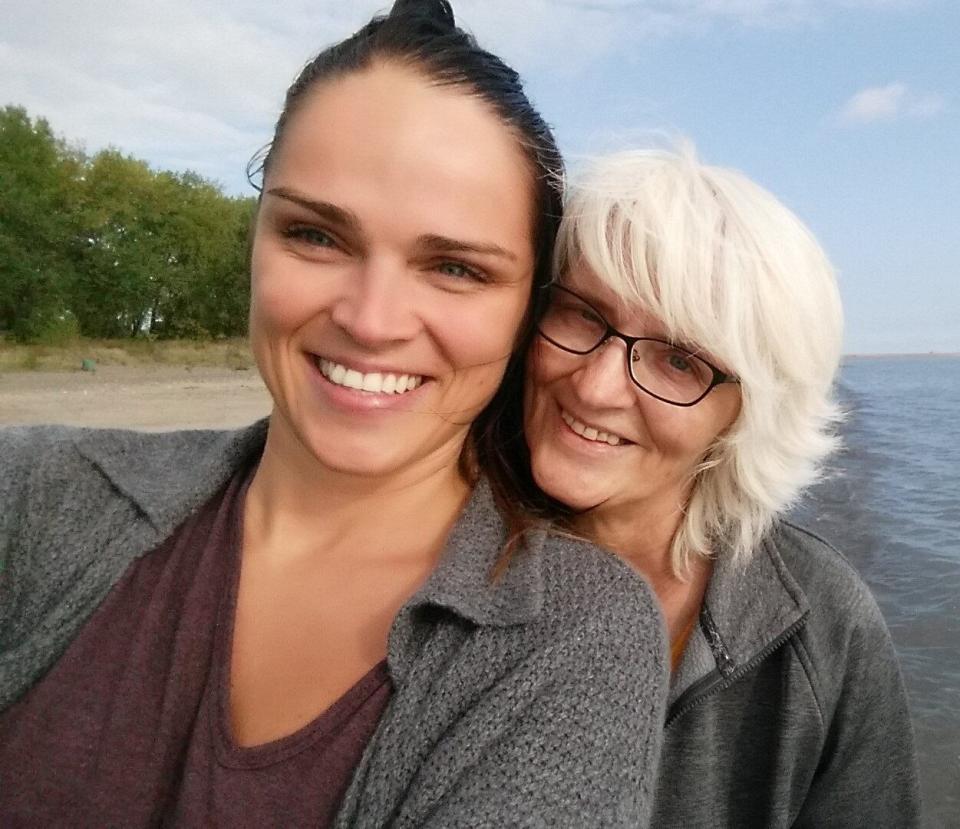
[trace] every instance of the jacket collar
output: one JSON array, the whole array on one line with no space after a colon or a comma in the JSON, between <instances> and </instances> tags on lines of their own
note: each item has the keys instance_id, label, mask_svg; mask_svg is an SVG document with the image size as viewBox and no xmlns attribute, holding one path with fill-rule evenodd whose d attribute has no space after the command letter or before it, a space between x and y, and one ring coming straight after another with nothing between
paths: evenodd
<instances>
[{"instance_id":1,"label":"jacket collar","mask_svg":"<svg viewBox=\"0 0 960 829\"><path fill-rule=\"evenodd\" d=\"M79 452L105 475L121 493L133 502L162 536L170 533L195 509L214 494L243 466L261 455L267 434L267 418L239 431L184 431L160 433L142 433L120 430L82 430L74 442ZM540 564L543 533L530 533L526 546L517 552L507 571L495 583L490 577L508 535L487 480L480 481L450 536L441 562L406 607L432 605L445 608L478 625L509 626L537 617L543 604L543 579Z\"/></svg>"},{"instance_id":2,"label":"jacket collar","mask_svg":"<svg viewBox=\"0 0 960 829\"><path fill-rule=\"evenodd\" d=\"M466 508L448 539L445 551L438 566L411 602L414 606L430 604L448 608L478 625L507 626L523 623L539 615L544 601L544 583L541 565L541 555L545 536L543 532L528 533L525 546L514 554L510 565L498 579L492 580L492 572L508 538L507 528L496 505L489 483L483 478L475 488Z\"/></svg>"},{"instance_id":3,"label":"jacket collar","mask_svg":"<svg viewBox=\"0 0 960 829\"><path fill-rule=\"evenodd\" d=\"M475 488L468 504L448 539L441 561L423 586L400 611L391 628L388 645L388 661L392 679L397 686L401 685L436 628L432 621L436 609L452 612L473 625L503 628L531 621L539 615L544 603L544 579L542 569L544 532L528 533L525 547L516 552L509 566L496 581L491 575L507 537L507 529L497 508L488 482L482 479Z\"/></svg>"},{"instance_id":4,"label":"jacket collar","mask_svg":"<svg viewBox=\"0 0 960 829\"><path fill-rule=\"evenodd\" d=\"M150 433L108 429L80 430L74 442L80 454L100 470L122 494L135 504L160 534L168 535L195 509L219 490L236 471L259 456L265 442L268 420L264 419L238 431L206 431L196 430Z\"/></svg>"},{"instance_id":5,"label":"jacket collar","mask_svg":"<svg viewBox=\"0 0 960 829\"><path fill-rule=\"evenodd\" d=\"M742 560L722 555L717 558L704 602L703 627L721 673L727 675L753 659L780 636L803 619L809 611L809 601L801 588L789 571L778 550L780 531L775 527L763 540L752 556Z\"/></svg>"}]
</instances>

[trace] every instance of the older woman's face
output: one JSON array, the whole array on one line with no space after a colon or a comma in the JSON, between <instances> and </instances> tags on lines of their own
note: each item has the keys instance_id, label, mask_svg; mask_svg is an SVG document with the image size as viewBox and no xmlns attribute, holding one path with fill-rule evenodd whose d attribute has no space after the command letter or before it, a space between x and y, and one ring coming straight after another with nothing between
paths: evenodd
<instances>
[{"instance_id":1,"label":"older woman's face","mask_svg":"<svg viewBox=\"0 0 960 829\"><path fill-rule=\"evenodd\" d=\"M360 475L383 475L422 460L434 469L457 457L470 424L497 389L529 302L533 265L531 176L516 138L484 104L459 88L432 84L406 68L382 65L321 84L304 100L287 127L266 180L252 251L251 337L256 359L275 404L271 428L283 431L327 467Z\"/></svg>"},{"instance_id":2,"label":"older woman's face","mask_svg":"<svg viewBox=\"0 0 960 829\"><path fill-rule=\"evenodd\" d=\"M577 511L630 509L637 517L674 514L687 500L694 471L711 445L734 421L740 409L739 386L730 383L715 387L700 403L686 409L663 402L641 391L628 377L624 343L614 338L584 357L565 352L538 336L528 357L525 403L525 431L535 480L545 492ZM640 309L629 310L583 265L572 268L563 282L601 311L615 328L634 336L664 337L663 326Z\"/></svg>"}]
</instances>

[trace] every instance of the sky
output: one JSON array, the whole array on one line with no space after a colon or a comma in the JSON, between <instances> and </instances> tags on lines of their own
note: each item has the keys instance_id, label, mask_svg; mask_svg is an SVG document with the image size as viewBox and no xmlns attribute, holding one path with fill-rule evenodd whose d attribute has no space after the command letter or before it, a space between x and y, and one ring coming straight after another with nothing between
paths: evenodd
<instances>
[{"instance_id":1,"label":"sky","mask_svg":"<svg viewBox=\"0 0 960 829\"><path fill-rule=\"evenodd\" d=\"M571 169L589 155L689 137L707 163L737 168L777 195L811 227L837 267L847 318L846 349L849 353L960 352L960 3L955 0L452 0L459 22L520 72L535 103L554 127ZM250 193L243 172L247 159L269 139L287 87L311 55L359 27L390 0L290 0L277 4L247 0L34 0L30 3L0 2L0 104L24 105L32 116L45 116L57 133L93 152L109 144L163 169L192 170L220 182L231 194Z\"/></svg>"}]
</instances>

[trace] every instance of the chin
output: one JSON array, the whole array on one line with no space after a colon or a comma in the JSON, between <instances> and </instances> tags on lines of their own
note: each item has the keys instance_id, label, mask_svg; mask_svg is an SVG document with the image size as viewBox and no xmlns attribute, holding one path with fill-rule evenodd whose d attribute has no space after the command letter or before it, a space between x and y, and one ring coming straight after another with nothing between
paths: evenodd
<instances>
[{"instance_id":1,"label":"chin","mask_svg":"<svg viewBox=\"0 0 960 829\"><path fill-rule=\"evenodd\" d=\"M560 469L545 470L534 462L533 467L533 477L538 487L546 494L574 512L584 512L596 506L604 500L604 496L594 493L594 489L586 482L577 479L574 475L566 474Z\"/></svg>"},{"instance_id":2,"label":"chin","mask_svg":"<svg viewBox=\"0 0 960 829\"><path fill-rule=\"evenodd\" d=\"M396 442L377 439L370 436L345 433L339 430L332 433L317 428L314 422L303 428L295 428L299 442L308 455L324 468L336 473L366 477L386 474L403 465L405 458L398 453Z\"/></svg>"},{"instance_id":3,"label":"chin","mask_svg":"<svg viewBox=\"0 0 960 829\"><path fill-rule=\"evenodd\" d=\"M394 474L410 466L410 457L400 456L394 451L385 450L380 451L371 447L351 447L347 445L317 456L322 465L332 471L347 475L375 478Z\"/></svg>"}]
</instances>

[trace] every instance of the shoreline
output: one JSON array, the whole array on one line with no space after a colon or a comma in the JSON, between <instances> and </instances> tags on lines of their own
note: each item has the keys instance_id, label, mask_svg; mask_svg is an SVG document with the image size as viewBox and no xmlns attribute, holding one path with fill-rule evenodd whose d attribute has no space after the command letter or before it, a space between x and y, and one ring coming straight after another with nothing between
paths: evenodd
<instances>
[{"instance_id":1,"label":"shoreline","mask_svg":"<svg viewBox=\"0 0 960 829\"><path fill-rule=\"evenodd\" d=\"M900 359L930 358L933 359L953 359L960 358L960 352L879 352L877 353L854 353L844 354L841 359L845 360Z\"/></svg>"},{"instance_id":2,"label":"shoreline","mask_svg":"<svg viewBox=\"0 0 960 829\"><path fill-rule=\"evenodd\" d=\"M51 424L105 428L124 428L148 431L166 431L178 429L221 429L242 427L270 413L271 399L256 370L201 366L141 365L103 365L92 371L28 371L0 372L0 426Z\"/></svg>"}]
</instances>

